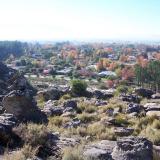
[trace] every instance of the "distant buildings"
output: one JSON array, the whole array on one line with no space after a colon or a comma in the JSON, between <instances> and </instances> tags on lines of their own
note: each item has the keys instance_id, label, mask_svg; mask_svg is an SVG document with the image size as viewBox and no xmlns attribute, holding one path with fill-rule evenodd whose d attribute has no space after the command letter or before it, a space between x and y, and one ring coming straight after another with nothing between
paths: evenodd
<instances>
[{"instance_id":1,"label":"distant buildings","mask_svg":"<svg viewBox=\"0 0 160 160\"><path fill-rule=\"evenodd\" d=\"M112 76L116 76L116 73L111 71L103 71L97 74L101 77Z\"/></svg>"}]
</instances>

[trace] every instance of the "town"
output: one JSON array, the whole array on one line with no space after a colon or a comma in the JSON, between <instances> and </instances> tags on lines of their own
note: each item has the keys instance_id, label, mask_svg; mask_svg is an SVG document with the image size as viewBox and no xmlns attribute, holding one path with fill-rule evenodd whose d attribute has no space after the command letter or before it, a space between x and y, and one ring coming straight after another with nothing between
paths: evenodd
<instances>
[{"instance_id":1,"label":"town","mask_svg":"<svg viewBox=\"0 0 160 160\"><path fill-rule=\"evenodd\" d=\"M156 44L136 43L127 42L121 43L104 43L68 42L31 43L16 41L4 41L0 43L1 61L0 68L1 80L0 84L1 102L1 108L0 125L3 130L0 130L2 146L2 154L8 148L6 155L2 155L2 159L18 159L35 158L39 159L88 160L94 159L99 160L113 159L118 160L123 160L125 156L127 160L132 160L136 159L141 160L145 159L150 160L157 160L160 156L160 124L159 120L160 112L160 45Z\"/></svg>"}]
</instances>

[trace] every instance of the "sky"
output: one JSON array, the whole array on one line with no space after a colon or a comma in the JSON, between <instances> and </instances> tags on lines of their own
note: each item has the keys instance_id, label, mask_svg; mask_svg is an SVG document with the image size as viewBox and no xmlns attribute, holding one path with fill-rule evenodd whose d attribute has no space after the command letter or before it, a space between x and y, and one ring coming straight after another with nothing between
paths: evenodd
<instances>
[{"instance_id":1,"label":"sky","mask_svg":"<svg viewBox=\"0 0 160 160\"><path fill-rule=\"evenodd\" d=\"M145 40L160 40L160 0L0 0L0 40L105 40L109 39L126 40L138 39Z\"/></svg>"}]
</instances>

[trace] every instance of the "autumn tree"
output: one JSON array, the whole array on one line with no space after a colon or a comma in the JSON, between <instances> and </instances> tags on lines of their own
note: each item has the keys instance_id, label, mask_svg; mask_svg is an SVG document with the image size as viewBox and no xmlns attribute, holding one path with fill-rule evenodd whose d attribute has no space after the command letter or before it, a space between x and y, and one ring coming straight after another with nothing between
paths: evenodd
<instances>
[{"instance_id":1,"label":"autumn tree","mask_svg":"<svg viewBox=\"0 0 160 160\"><path fill-rule=\"evenodd\" d=\"M123 80L132 80L134 77L135 76L134 72L134 68L130 66L125 66L121 71L121 75Z\"/></svg>"}]
</instances>

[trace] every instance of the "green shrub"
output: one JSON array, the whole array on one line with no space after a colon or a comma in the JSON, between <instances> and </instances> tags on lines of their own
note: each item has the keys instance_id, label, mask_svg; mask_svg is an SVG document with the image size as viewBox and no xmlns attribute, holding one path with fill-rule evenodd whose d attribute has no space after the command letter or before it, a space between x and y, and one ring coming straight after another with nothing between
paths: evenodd
<instances>
[{"instance_id":1,"label":"green shrub","mask_svg":"<svg viewBox=\"0 0 160 160\"><path fill-rule=\"evenodd\" d=\"M129 88L128 87L124 85L121 85L117 87L116 92L117 95L122 94L122 93L125 94L128 92Z\"/></svg>"},{"instance_id":2,"label":"green shrub","mask_svg":"<svg viewBox=\"0 0 160 160\"><path fill-rule=\"evenodd\" d=\"M71 89L73 94L75 94L81 96L85 95L87 87L87 85L85 81L80 80L76 79L78 80L72 80L71 82L72 88Z\"/></svg>"}]
</instances>

